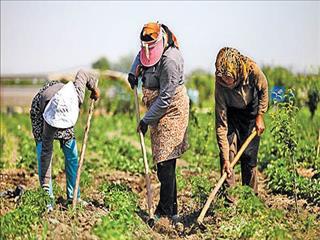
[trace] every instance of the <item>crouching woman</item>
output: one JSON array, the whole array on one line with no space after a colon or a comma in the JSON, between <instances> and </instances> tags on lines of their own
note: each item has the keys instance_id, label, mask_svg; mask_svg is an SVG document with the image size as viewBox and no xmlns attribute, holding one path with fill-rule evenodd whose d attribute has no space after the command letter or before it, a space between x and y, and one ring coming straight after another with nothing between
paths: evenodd
<instances>
[{"instance_id":1,"label":"crouching woman","mask_svg":"<svg viewBox=\"0 0 320 240\"><path fill-rule=\"evenodd\" d=\"M72 202L78 164L78 155L76 141L74 133L74 126L77 120L80 106L83 102L85 94L85 87L91 91L91 98L97 100L99 96L99 89L95 87L97 77L89 72L79 71L76 75L74 83L71 81L66 84L58 81L52 81L46 84L36 95L33 99L30 112L33 133L36 144L36 148L38 165L38 172L40 184L43 189L46 190L52 199L54 197L53 192L51 174L52 163L53 145L54 138L59 140L65 159L66 183L66 189L68 202ZM52 206L50 203L47 210L52 210ZM77 197L80 198L80 189Z\"/></svg>"},{"instance_id":2,"label":"crouching woman","mask_svg":"<svg viewBox=\"0 0 320 240\"><path fill-rule=\"evenodd\" d=\"M260 140L260 136L265 129L264 120L264 115L268 107L268 85L266 77L255 62L249 58L242 55L237 49L226 47L220 50L216 58L215 67L216 67L215 100L216 128L216 132L220 153L221 172L226 171L228 175L226 187L235 185L234 173L230 166L230 162L232 162L238 150L255 127L258 135L253 139L240 158L241 168L242 184L251 186L255 193L258 194L257 158ZM227 200L232 200L227 197Z\"/></svg>"}]
</instances>

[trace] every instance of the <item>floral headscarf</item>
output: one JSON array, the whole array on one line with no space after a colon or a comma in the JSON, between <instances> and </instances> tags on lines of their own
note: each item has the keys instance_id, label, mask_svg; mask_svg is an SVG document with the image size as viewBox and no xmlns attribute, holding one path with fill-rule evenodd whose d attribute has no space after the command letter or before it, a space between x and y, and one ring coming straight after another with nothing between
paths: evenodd
<instances>
[{"instance_id":1,"label":"floral headscarf","mask_svg":"<svg viewBox=\"0 0 320 240\"><path fill-rule=\"evenodd\" d=\"M252 69L252 65L253 61L247 57L242 55L237 49L228 47L223 47L219 52L217 56L215 64L216 70L215 74L216 74L217 79L221 79L222 76L227 76L231 77L238 83L241 81L245 81L247 78L251 69Z\"/></svg>"}]
</instances>

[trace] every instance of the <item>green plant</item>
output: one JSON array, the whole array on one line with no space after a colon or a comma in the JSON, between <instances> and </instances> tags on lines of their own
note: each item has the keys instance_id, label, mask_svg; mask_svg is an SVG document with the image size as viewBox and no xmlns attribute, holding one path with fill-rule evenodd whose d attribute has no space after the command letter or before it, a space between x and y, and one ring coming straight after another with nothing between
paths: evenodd
<instances>
[{"instance_id":1,"label":"green plant","mask_svg":"<svg viewBox=\"0 0 320 240\"><path fill-rule=\"evenodd\" d=\"M0 221L1 223L0 239L15 239L20 238L27 239L36 237L34 231L30 231L31 227L39 224L43 213L45 212L47 204L51 201L47 193L40 189L36 190L29 190L25 192L20 201L17 208L14 210L1 217Z\"/></svg>"},{"instance_id":2,"label":"green plant","mask_svg":"<svg viewBox=\"0 0 320 240\"><path fill-rule=\"evenodd\" d=\"M192 167L197 169L199 172L206 171L211 171L219 169L219 152L217 144L215 135L214 122L214 112L203 113L199 113L193 110L190 113L190 117L188 131L188 136L189 148L187 152L183 155L183 159L185 159Z\"/></svg>"},{"instance_id":3,"label":"green plant","mask_svg":"<svg viewBox=\"0 0 320 240\"><path fill-rule=\"evenodd\" d=\"M285 97L284 102L276 103L275 111L271 114L271 118L273 121L273 126L271 130L273 134L275 142L279 144L279 157L287 160L288 164L288 169L290 169L292 174L293 184L293 190L295 201L296 207L296 211L298 211L297 206L297 200L296 167L295 156L298 142L296 128L297 130L297 122L296 117L298 109L295 105L295 101L294 92L290 89Z\"/></svg>"},{"instance_id":4,"label":"green plant","mask_svg":"<svg viewBox=\"0 0 320 240\"><path fill-rule=\"evenodd\" d=\"M193 176L190 178L191 186L192 196L198 204L204 204L211 190L212 185L208 178L209 177L199 176Z\"/></svg>"},{"instance_id":5,"label":"green plant","mask_svg":"<svg viewBox=\"0 0 320 240\"><path fill-rule=\"evenodd\" d=\"M110 64L109 60L105 57L102 57L100 58L95 62L92 64L92 68L102 70L106 70L110 68Z\"/></svg>"},{"instance_id":6,"label":"green plant","mask_svg":"<svg viewBox=\"0 0 320 240\"><path fill-rule=\"evenodd\" d=\"M255 194L249 186L238 186L229 190L230 194L238 199L235 205L226 209L222 201L217 202L215 215L221 217L221 221L219 224L219 232L216 239L292 239L287 229L289 227L283 218L284 214L280 211L266 208L260 199Z\"/></svg>"},{"instance_id":7,"label":"green plant","mask_svg":"<svg viewBox=\"0 0 320 240\"><path fill-rule=\"evenodd\" d=\"M299 127L297 120L297 115L298 109L295 105L294 94L291 91L286 97L286 101L282 103L277 103L270 115L272 120L272 126L271 131L273 139L272 139L276 147L275 158L268 165L266 171L265 171L269 179L268 186L276 192L285 193L294 196L296 202L297 197L302 197L307 199L312 202L319 203L320 195L320 185L318 179L311 179L300 176L297 176L296 167L297 162L296 162L298 147L302 140L298 138L297 130Z\"/></svg>"},{"instance_id":8,"label":"green plant","mask_svg":"<svg viewBox=\"0 0 320 240\"><path fill-rule=\"evenodd\" d=\"M101 223L95 227L94 231L96 235L102 239L132 239L134 235L134 229L139 228L144 228L143 224L136 213L138 205L138 196L131 191L126 185L120 184L106 183L100 187L100 188L104 195L104 201L105 205L109 210L109 214L103 218Z\"/></svg>"}]
</instances>

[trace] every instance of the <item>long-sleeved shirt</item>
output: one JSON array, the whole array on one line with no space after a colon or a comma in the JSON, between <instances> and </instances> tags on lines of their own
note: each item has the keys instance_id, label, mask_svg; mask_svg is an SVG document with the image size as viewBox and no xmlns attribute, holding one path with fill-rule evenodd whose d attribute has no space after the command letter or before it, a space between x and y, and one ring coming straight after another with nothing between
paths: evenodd
<instances>
[{"instance_id":1,"label":"long-sleeved shirt","mask_svg":"<svg viewBox=\"0 0 320 240\"><path fill-rule=\"evenodd\" d=\"M228 126L227 111L228 107L234 107L239 109L243 109L250 103L253 98L253 91L252 84L258 92L258 114L262 115L267 111L268 105L268 85L267 80L265 76L259 67L255 63L253 70L246 80L240 83L240 85L233 89L230 89L221 85L216 80L215 89L215 104L216 126L216 130L217 140L220 151L220 155L223 161L229 161L229 145L227 137L228 130Z\"/></svg>"},{"instance_id":2,"label":"long-sleeved shirt","mask_svg":"<svg viewBox=\"0 0 320 240\"><path fill-rule=\"evenodd\" d=\"M36 95L33 99L30 112L30 116L32 124L32 128L34 137L37 141L41 141L42 137L43 125L44 120L42 115L47 105L51 99L64 85L63 83L57 81L53 81L46 84ZM79 107L83 103L85 92L86 86L90 90L94 89L97 77L94 74L80 70L77 74L75 78L74 85L77 92L79 103ZM54 138L57 139L68 140L74 137L74 131L73 127L65 129L59 129L56 133Z\"/></svg>"},{"instance_id":3,"label":"long-sleeved shirt","mask_svg":"<svg viewBox=\"0 0 320 240\"><path fill-rule=\"evenodd\" d=\"M184 84L184 62L181 54L178 49L173 47L169 47L163 54L161 60L154 66L146 68L143 74L142 79L144 88L159 90L159 95L143 118L143 121L148 124L156 124L159 120L165 113L171 102L171 100L175 93L177 86ZM137 57L130 72L134 73L137 62L139 57L139 53Z\"/></svg>"}]
</instances>

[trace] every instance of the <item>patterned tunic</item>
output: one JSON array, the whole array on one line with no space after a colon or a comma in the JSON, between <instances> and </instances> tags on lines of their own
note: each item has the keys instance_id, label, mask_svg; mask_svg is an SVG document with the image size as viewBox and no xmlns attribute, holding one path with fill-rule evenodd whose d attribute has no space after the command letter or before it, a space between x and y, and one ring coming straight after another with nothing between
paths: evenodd
<instances>
[{"instance_id":1,"label":"patterned tunic","mask_svg":"<svg viewBox=\"0 0 320 240\"><path fill-rule=\"evenodd\" d=\"M32 130L34 137L36 141L41 141L42 139L43 124L44 120L42 114L43 113L41 107L41 97L42 99L41 93L42 93L47 89L52 86L56 84L62 84L58 81L52 81L48 83L42 88L40 90L33 99L31 106L30 115L32 126ZM74 138L74 129L72 126L71 128L63 129L59 129L56 133L54 137L54 139L63 140L61 141L65 142L73 138Z\"/></svg>"},{"instance_id":2,"label":"patterned tunic","mask_svg":"<svg viewBox=\"0 0 320 240\"><path fill-rule=\"evenodd\" d=\"M42 88L40 90L33 99L31 106L30 115L32 125L32 129L34 137L36 141L42 141L43 124L44 120L42 115L46 105L54 94L60 90L64 85L64 84L58 81L51 81ZM83 103L85 92L86 87L92 91L95 87L97 77L95 74L81 70L77 74L75 78L74 85L77 92L79 102L79 106ZM60 140L64 143L71 139L75 137L74 132L74 126L66 129L58 129L54 135L54 139Z\"/></svg>"},{"instance_id":3,"label":"patterned tunic","mask_svg":"<svg viewBox=\"0 0 320 240\"><path fill-rule=\"evenodd\" d=\"M189 99L184 85L179 85L176 89L175 93L171 100L171 103L167 109L165 114L161 117L157 124L150 126L151 141L153 157L154 162L157 163L172 159L175 159L181 156L188 148L187 130L189 117ZM149 109L158 97L159 95L159 90L152 90L143 88L143 101L147 108Z\"/></svg>"},{"instance_id":4,"label":"patterned tunic","mask_svg":"<svg viewBox=\"0 0 320 240\"><path fill-rule=\"evenodd\" d=\"M159 63L155 66L144 69L142 76L143 86L143 103L147 106L148 110L143 119L144 122L150 125L150 130L152 147L153 159L157 163L177 158L181 156L188 148L187 137L187 131L189 115L189 100L184 83L184 66L183 59L179 50L171 47L165 51Z\"/></svg>"}]
</instances>

